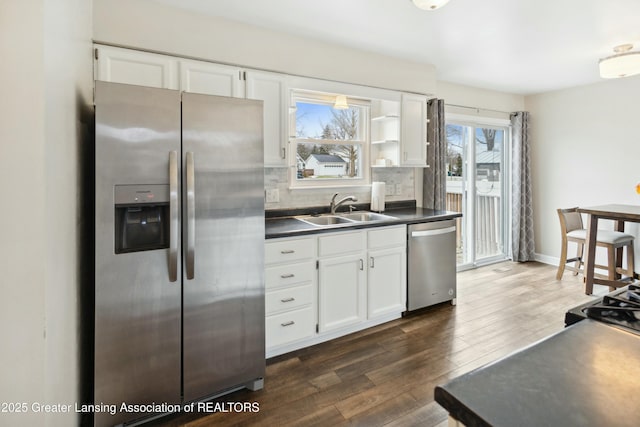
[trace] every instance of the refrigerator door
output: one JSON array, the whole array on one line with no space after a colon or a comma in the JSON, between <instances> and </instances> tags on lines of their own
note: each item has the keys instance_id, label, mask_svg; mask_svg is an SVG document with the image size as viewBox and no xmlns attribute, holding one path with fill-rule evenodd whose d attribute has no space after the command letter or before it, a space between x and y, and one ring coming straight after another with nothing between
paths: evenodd
<instances>
[{"instance_id":1,"label":"refrigerator door","mask_svg":"<svg viewBox=\"0 0 640 427\"><path fill-rule=\"evenodd\" d=\"M183 312L183 386L184 400L189 401L218 393L229 388L246 384L263 377L265 368L264 311L264 193L262 101L182 93L183 156Z\"/></svg>"},{"instance_id":2,"label":"refrigerator door","mask_svg":"<svg viewBox=\"0 0 640 427\"><path fill-rule=\"evenodd\" d=\"M95 97L96 110L95 175L95 338L94 402L109 404L142 404L156 402L180 403L181 396L180 331L181 267L175 263L180 257L179 210L180 92L97 81ZM113 416L107 412L95 414L95 426L114 425L144 415L131 413L119 413Z\"/></svg>"}]
</instances>

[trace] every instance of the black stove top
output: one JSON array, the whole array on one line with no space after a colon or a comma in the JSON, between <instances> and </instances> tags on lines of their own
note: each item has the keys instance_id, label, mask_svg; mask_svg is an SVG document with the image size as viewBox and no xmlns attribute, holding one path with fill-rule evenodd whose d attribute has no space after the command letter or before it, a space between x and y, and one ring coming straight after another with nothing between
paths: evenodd
<instances>
[{"instance_id":1,"label":"black stove top","mask_svg":"<svg viewBox=\"0 0 640 427\"><path fill-rule=\"evenodd\" d=\"M609 294L600 299L583 304L568 311L565 315L565 325L568 326L584 319L589 318L613 325L640 335L640 286L636 285L628 285Z\"/></svg>"}]
</instances>

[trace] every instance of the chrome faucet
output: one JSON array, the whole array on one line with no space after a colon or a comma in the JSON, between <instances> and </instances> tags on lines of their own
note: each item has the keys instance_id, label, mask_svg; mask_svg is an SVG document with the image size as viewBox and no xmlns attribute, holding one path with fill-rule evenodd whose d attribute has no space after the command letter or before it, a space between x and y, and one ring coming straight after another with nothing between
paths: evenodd
<instances>
[{"instance_id":1,"label":"chrome faucet","mask_svg":"<svg viewBox=\"0 0 640 427\"><path fill-rule=\"evenodd\" d=\"M357 198L351 195L352 196L347 196L343 198L337 202L335 200L339 193L335 193L332 198L331 201L330 206L330 210L331 214L335 214L338 207L344 203L348 201L357 202Z\"/></svg>"}]
</instances>

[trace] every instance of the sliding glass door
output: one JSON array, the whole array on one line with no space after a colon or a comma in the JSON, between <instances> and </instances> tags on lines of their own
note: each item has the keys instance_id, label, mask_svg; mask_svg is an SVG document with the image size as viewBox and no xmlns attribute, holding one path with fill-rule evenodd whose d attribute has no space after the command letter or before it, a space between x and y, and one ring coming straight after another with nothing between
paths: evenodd
<instances>
[{"instance_id":1,"label":"sliding glass door","mask_svg":"<svg viewBox=\"0 0 640 427\"><path fill-rule=\"evenodd\" d=\"M463 216L459 221L458 246L458 265L461 269L505 259L508 252L507 243L507 217L508 161L508 140L510 132L508 126L485 125L447 120L446 128L447 148L447 209L462 212Z\"/></svg>"}]
</instances>

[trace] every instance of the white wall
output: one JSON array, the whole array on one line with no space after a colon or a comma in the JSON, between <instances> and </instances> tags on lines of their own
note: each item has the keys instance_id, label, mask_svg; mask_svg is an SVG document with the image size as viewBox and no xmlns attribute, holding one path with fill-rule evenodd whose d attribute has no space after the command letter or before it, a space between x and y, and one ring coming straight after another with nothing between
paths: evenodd
<instances>
[{"instance_id":1,"label":"white wall","mask_svg":"<svg viewBox=\"0 0 640 427\"><path fill-rule=\"evenodd\" d=\"M524 96L520 95L494 91L440 81L437 81L437 97L445 100L445 103L449 105L459 105L481 109L480 114L491 114L490 110L509 113L516 111L522 111L525 104ZM462 114L473 114L468 109L458 111Z\"/></svg>"},{"instance_id":2,"label":"white wall","mask_svg":"<svg viewBox=\"0 0 640 427\"><path fill-rule=\"evenodd\" d=\"M5 65L0 67L3 85L0 101L0 192L4 200L0 214L0 223L4 225L0 244L0 269L2 273L0 307L0 335L2 339L2 350L0 354L0 402L24 402L43 401L45 394L44 386L45 364L45 279L46 243L42 236L46 233L43 215L45 194L44 103L42 2L9 2L0 2L0 55ZM44 417L37 414L14 414L0 413L0 425L43 425Z\"/></svg>"},{"instance_id":3,"label":"white wall","mask_svg":"<svg viewBox=\"0 0 640 427\"><path fill-rule=\"evenodd\" d=\"M255 68L371 86L428 94L435 91L435 67L320 42L312 39L297 37L215 17L204 16L147 0L94 0L94 41L142 49Z\"/></svg>"},{"instance_id":4,"label":"white wall","mask_svg":"<svg viewBox=\"0 0 640 427\"><path fill-rule=\"evenodd\" d=\"M560 232L556 209L562 207L598 205L607 203L640 204L640 195L635 194L635 186L640 180L640 133L637 125L640 115L640 76L606 81L596 84L525 97L525 109L531 112L531 125L534 214L534 225L536 232L536 252L547 262L557 262L560 252ZM639 236L636 224L628 228Z\"/></svg>"},{"instance_id":5,"label":"white wall","mask_svg":"<svg viewBox=\"0 0 640 427\"><path fill-rule=\"evenodd\" d=\"M0 355L0 402L51 403L74 404L79 397L79 345L78 318L80 310L77 296L80 287L78 257L80 253L78 246L80 225L78 191L81 180L78 154L81 136L80 112L91 100L91 2L86 0L63 0L52 2L34 0L29 2L7 1L0 3L0 54L6 66L2 67L3 94L0 98L0 191L6 202L0 212L0 223L4 224L0 248L2 263L2 296L0 306L0 324L3 349ZM33 425L66 426L79 424L76 413L58 415L33 412L30 405L28 414L0 414L0 425L29 426Z\"/></svg>"}]
</instances>

